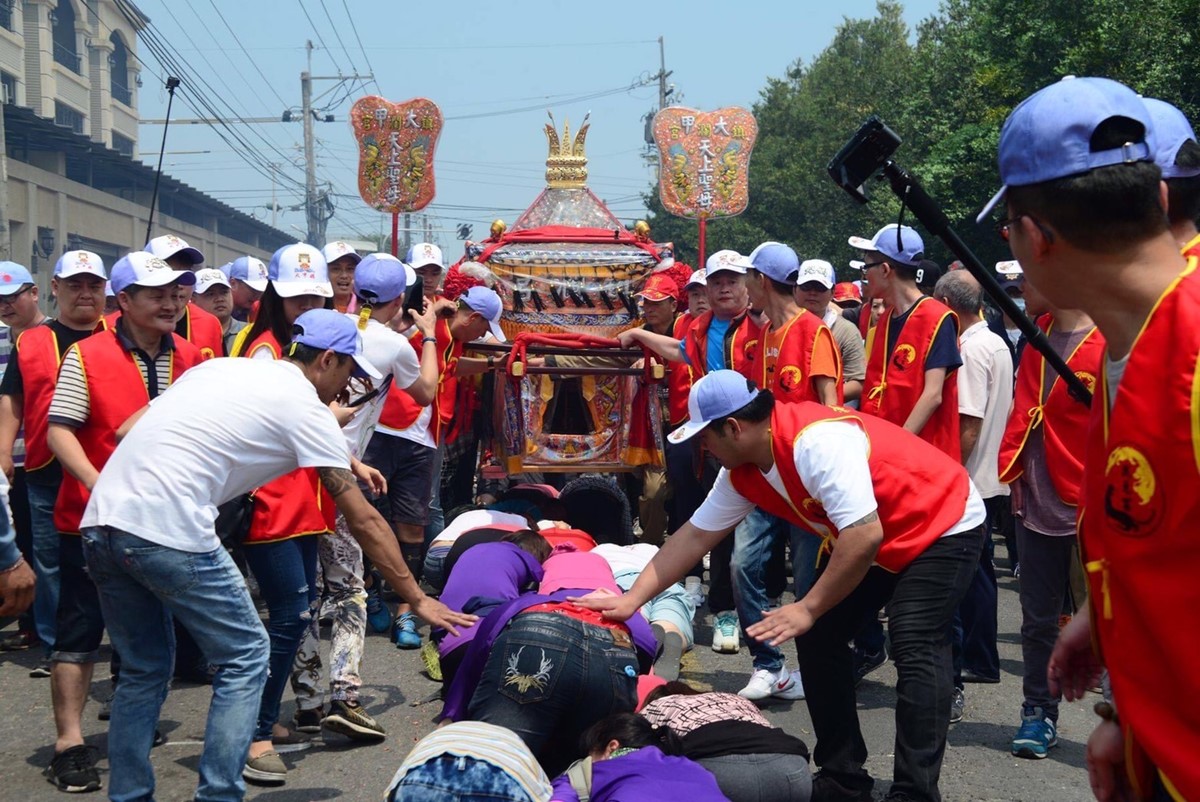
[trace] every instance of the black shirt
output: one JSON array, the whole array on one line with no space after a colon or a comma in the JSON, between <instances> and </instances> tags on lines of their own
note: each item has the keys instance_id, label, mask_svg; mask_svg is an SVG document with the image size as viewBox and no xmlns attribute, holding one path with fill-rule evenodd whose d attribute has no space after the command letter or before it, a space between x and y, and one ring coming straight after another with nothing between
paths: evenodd
<instances>
[{"instance_id":1,"label":"black shirt","mask_svg":"<svg viewBox=\"0 0 1200 802\"><path fill-rule=\"evenodd\" d=\"M39 325L49 326L55 335L58 348L58 357L59 361L72 345L92 335L95 331L74 329L53 318ZM24 395L23 379L20 372L20 363L18 357L18 343L14 342L11 357L3 378L0 382L0 395ZM56 485L61 482L62 475L61 467L56 459L52 459L48 464L38 469L26 468L26 481L37 485Z\"/></svg>"}]
</instances>

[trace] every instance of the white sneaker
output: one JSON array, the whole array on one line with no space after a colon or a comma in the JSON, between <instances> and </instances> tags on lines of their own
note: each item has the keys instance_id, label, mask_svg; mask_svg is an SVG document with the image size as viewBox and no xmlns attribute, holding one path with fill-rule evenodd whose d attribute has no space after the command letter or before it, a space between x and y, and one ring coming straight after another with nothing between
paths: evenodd
<instances>
[{"instance_id":1,"label":"white sneaker","mask_svg":"<svg viewBox=\"0 0 1200 802\"><path fill-rule=\"evenodd\" d=\"M771 697L788 700L804 699L804 692L798 671L788 672L785 665L777 673L764 669L758 669L752 675L746 687L739 691L739 696L756 701Z\"/></svg>"},{"instance_id":2,"label":"white sneaker","mask_svg":"<svg viewBox=\"0 0 1200 802\"><path fill-rule=\"evenodd\" d=\"M736 654L740 651L739 622L736 612L732 611L719 612L714 618L712 648L715 652Z\"/></svg>"},{"instance_id":3,"label":"white sneaker","mask_svg":"<svg viewBox=\"0 0 1200 802\"><path fill-rule=\"evenodd\" d=\"M693 614L698 610L702 608L705 602L706 598L701 585L701 579L698 577L690 576L685 578L684 588L693 606Z\"/></svg>"}]
</instances>

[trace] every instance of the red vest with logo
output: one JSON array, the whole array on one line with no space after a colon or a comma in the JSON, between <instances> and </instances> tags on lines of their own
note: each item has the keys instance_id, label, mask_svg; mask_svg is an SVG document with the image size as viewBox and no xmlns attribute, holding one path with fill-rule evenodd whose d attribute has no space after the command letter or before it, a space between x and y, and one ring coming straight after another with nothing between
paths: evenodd
<instances>
[{"instance_id":1,"label":"red vest with logo","mask_svg":"<svg viewBox=\"0 0 1200 802\"><path fill-rule=\"evenodd\" d=\"M683 423L688 417L687 403L692 381L692 373L688 363L667 361L665 365L668 394L668 425L672 428ZM677 315L673 322L671 336L680 340L684 339L692 322L690 315Z\"/></svg>"},{"instance_id":2,"label":"red vest with logo","mask_svg":"<svg viewBox=\"0 0 1200 802\"><path fill-rule=\"evenodd\" d=\"M746 311L731 320L724 339L724 360L726 368L737 371L752 381L756 381L755 358L757 354L760 328ZM708 331L714 314L708 310L695 319L683 340L690 365L692 378L697 379L706 374L708 369L707 364Z\"/></svg>"},{"instance_id":3,"label":"red vest with logo","mask_svg":"<svg viewBox=\"0 0 1200 802\"><path fill-rule=\"evenodd\" d=\"M1119 388L1108 388L1104 370L1100 374L1089 434L1080 519L1080 545L1089 582L1092 632L1104 655L1126 740L1127 768L1141 798L1149 798L1153 781L1148 764L1156 766L1175 799L1200 800L1200 676L1195 669L1200 662L1200 537L1196 536L1200 505L1200 279L1194 255L1183 272L1161 297L1134 344ZM1117 393L1111 414L1105 401L1111 392Z\"/></svg>"},{"instance_id":4,"label":"red vest with logo","mask_svg":"<svg viewBox=\"0 0 1200 802\"><path fill-rule=\"evenodd\" d=\"M319 534L333 531L336 512L332 499L322 485L315 468L300 468L275 479L253 491L254 502L249 531L245 541L249 544L280 541L303 535ZM270 331L265 331L243 349L245 357L252 357L256 351L265 348L276 358L280 358L282 350L278 342Z\"/></svg>"},{"instance_id":5,"label":"red vest with logo","mask_svg":"<svg viewBox=\"0 0 1200 802\"><path fill-rule=\"evenodd\" d=\"M102 469L117 446L116 431L127 419L150 401L148 391L135 357L120 344L115 331L102 331L72 346L78 352L83 369L89 400L88 420L74 432L90 462L98 471ZM54 524L59 533L78 534L83 513L91 493L80 481L64 470L54 512ZM175 348L171 355L171 365L168 377L159 377L160 393L172 384L184 370L202 361L199 350L177 335L172 334Z\"/></svg>"},{"instance_id":6,"label":"red vest with logo","mask_svg":"<svg viewBox=\"0 0 1200 802\"><path fill-rule=\"evenodd\" d=\"M1024 473L1023 452L1030 436L1039 428L1044 442L1047 470L1056 493L1065 504L1077 507L1083 472L1083 457L1091 408L1071 397L1065 384L1057 374L1053 375L1049 392L1045 390L1045 359L1036 349L1028 348L1024 353L1017 376L1014 402L1000 446L998 467L1000 481L1009 485ZM1063 355L1068 367L1093 393L1102 367L1104 340L1098 328L1093 327L1071 354ZM1049 314L1037 320L1040 328L1049 335L1054 322Z\"/></svg>"},{"instance_id":7,"label":"red vest with logo","mask_svg":"<svg viewBox=\"0 0 1200 802\"><path fill-rule=\"evenodd\" d=\"M432 405L430 424L430 435L435 443L441 443L453 418L459 381L456 375L458 362L463 350L463 344L452 337L448 320L439 318L435 330L436 346L438 358L438 385ZM380 417L380 424L396 430L407 429L416 421L424 407L416 402L405 390L394 385L390 389ZM410 340L419 357L423 350L422 335L418 331Z\"/></svg>"},{"instance_id":8,"label":"red vest with logo","mask_svg":"<svg viewBox=\"0 0 1200 802\"><path fill-rule=\"evenodd\" d=\"M47 443L48 414L62 360L56 333L49 325L43 324L24 331L17 339L17 358L23 386L23 422L26 447L25 469L29 471L34 471L48 466L55 458ZM106 323L102 318L97 325L96 332L106 328Z\"/></svg>"},{"instance_id":9,"label":"red vest with logo","mask_svg":"<svg viewBox=\"0 0 1200 802\"><path fill-rule=\"evenodd\" d=\"M185 332L185 338L199 349L203 359L225 356L224 337L220 321L216 316L201 308L194 303L189 303L185 308L184 319L186 327Z\"/></svg>"},{"instance_id":10,"label":"red vest with logo","mask_svg":"<svg viewBox=\"0 0 1200 802\"><path fill-rule=\"evenodd\" d=\"M934 339L943 324L953 325L957 333L957 317L946 306L929 297L922 297L916 302L896 339L894 347L888 353L889 327L894 323L890 306L881 316L870 340L861 410L903 426L925 389L925 362ZM942 392L942 401L921 430L919 437L936 446L957 461L961 459L957 382L952 378L953 371L947 371Z\"/></svg>"},{"instance_id":11,"label":"red vest with logo","mask_svg":"<svg viewBox=\"0 0 1200 802\"><path fill-rule=\"evenodd\" d=\"M819 502L804 485L794 462L794 446L809 425L825 421L845 421L863 428L869 443L868 461L884 537L874 563L893 573L903 570L963 517L971 486L963 465L901 428L875 417L839 407L833 408L810 402L776 405L771 422L772 453L788 496L782 496L774 489L754 463L742 465L729 472L733 487L745 498L767 512L824 537L827 545L836 542L838 531Z\"/></svg>"},{"instance_id":12,"label":"red vest with logo","mask_svg":"<svg viewBox=\"0 0 1200 802\"><path fill-rule=\"evenodd\" d=\"M843 401L840 359L839 353L830 330L819 317L806 310L802 311L787 322L776 336L769 321L760 333L758 363L759 373L754 382L761 388L770 389L777 400L787 402L812 401L820 403L813 386L812 368L813 358L820 348L826 350L837 367L836 385L838 404ZM769 352L777 347L778 353Z\"/></svg>"}]
</instances>

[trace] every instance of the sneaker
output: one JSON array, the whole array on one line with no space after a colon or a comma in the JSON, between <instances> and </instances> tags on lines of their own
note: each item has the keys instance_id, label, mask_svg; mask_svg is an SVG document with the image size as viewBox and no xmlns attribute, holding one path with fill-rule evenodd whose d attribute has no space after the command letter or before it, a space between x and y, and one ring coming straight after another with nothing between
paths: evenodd
<instances>
[{"instance_id":1,"label":"sneaker","mask_svg":"<svg viewBox=\"0 0 1200 802\"><path fill-rule=\"evenodd\" d=\"M366 589L367 599L366 605L368 626L373 632L380 633L387 632L392 622L392 614L382 597L378 578L371 587Z\"/></svg>"},{"instance_id":2,"label":"sneaker","mask_svg":"<svg viewBox=\"0 0 1200 802\"><path fill-rule=\"evenodd\" d=\"M415 616L411 613L404 613L397 617L392 626L392 640L398 648L408 650L421 648L422 638L417 630Z\"/></svg>"},{"instance_id":3,"label":"sneaker","mask_svg":"<svg viewBox=\"0 0 1200 802\"><path fill-rule=\"evenodd\" d=\"M358 702L335 700L331 704L330 713L321 724L324 729L343 735L353 740L368 741L382 741L386 736L384 729L372 718Z\"/></svg>"},{"instance_id":4,"label":"sneaker","mask_svg":"<svg viewBox=\"0 0 1200 802\"><path fill-rule=\"evenodd\" d=\"M717 614L714 619L712 645L713 652L737 654L740 650L739 623L736 612L732 611L725 611Z\"/></svg>"},{"instance_id":5,"label":"sneaker","mask_svg":"<svg viewBox=\"0 0 1200 802\"><path fill-rule=\"evenodd\" d=\"M862 788L855 788L840 781L825 771L820 771L813 776L812 785L811 802L872 802L873 798L870 790L874 783L868 775L861 778L866 786Z\"/></svg>"},{"instance_id":6,"label":"sneaker","mask_svg":"<svg viewBox=\"0 0 1200 802\"><path fill-rule=\"evenodd\" d=\"M282 735L272 734L272 743L275 753L282 754L305 751L313 747L314 743L309 735L292 730L288 730Z\"/></svg>"},{"instance_id":7,"label":"sneaker","mask_svg":"<svg viewBox=\"0 0 1200 802\"><path fill-rule=\"evenodd\" d=\"M738 696L755 701L772 697L789 700L804 699L804 692L798 671L789 672L784 665L779 671L775 672L765 669L758 669L752 675L747 685L738 692Z\"/></svg>"},{"instance_id":8,"label":"sneaker","mask_svg":"<svg viewBox=\"0 0 1200 802\"><path fill-rule=\"evenodd\" d=\"M991 684L998 684L1001 680L1000 675L992 676L983 674L968 668L964 668L961 672L962 681L968 683Z\"/></svg>"},{"instance_id":9,"label":"sneaker","mask_svg":"<svg viewBox=\"0 0 1200 802\"><path fill-rule=\"evenodd\" d=\"M25 630L16 633L0 641L0 651L23 651L32 647L38 640L35 633L31 631Z\"/></svg>"},{"instance_id":10,"label":"sneaker","mask_svg":"<svg viewBox=\"0 0 1200 802\"><path fill-rule=\"evenodd\" d=\"M1045 716L1042 707L1024 708L1022 714L1022 724L1012 742L1011 751L1014 756L1030 759L1042 759L1046 757L1050 748L1057 746L1056 722Z\"/></svg>"},{"instance_id":11,"label":"sneaker","mask_svg":"<svg viewBox=\"0 0 1200 802\"><path fill-rule=\"evenodd\" d=\"M1020 577L1020 566L1019 562L1015 563L1012 569L1012 577L1019 579Z\"/></svg>"},{"instance_id":12,"label":"sneaker","mask_svg":"<svg viewBox=\"0 0 1200 802\"><path fill-rule=\"evenodd\" d=\"M965 695L963 689L959 688L955 688L953 693L950 714L949 723L953 724L959 722L963 719L965 708Z\"/></svg>"},{"instance_id":13,"label":"sneaker","mask_svg":"<svg viewBox=\"0 0 1200 802\"><path fill-rule=\"evenodd\" d=\"M865 652L855 648L854 655L855 685L857 686L865 677L885 664L888 658L886 647L876 652Z\"/></svg>"},{"instance_id":14,"label":"sneaker","mask_svg":"<svg viewBox=\"0 0 1200 802\"><path fill-rule=\"evenodd\" d=\"M711 564L711 553L705 553L702 559L702 566L705 571L709 571Z\"/></svg>"},{"instance_id":15,"label":"sneaker","mask_svg":"<svg viewBox=\"0 0 1200 802\"><path fill-rule=\"evenodd\" d=\"M432 680L436 682L443 682L443 677L440 662L440 657L437 646L433 641L428 641L421 648L420 654L427 676Z\"/></svg>"},{"instance_id":16,"label":"sneaker","mask_svg":"<svg viewBox=\"0 0 1200 802\"><path fill-rule=\"evenodd\" d=\"M49 660L43 659L29 671L29 677L34 678L49 678L51 675L51 665Z\"/></svg>"},{"instance_id":17,"label":"sneaker","mask_svg":"<svg viewBox=\"0 0 1200 802\"><path fill-rule=\"evenodd\" d=\"M322 706L314 709L298 709L294 712L292 721L293 729L299 732L312 734L321 732L321 724L325 714Z\"/></svg>"},{"instance_id":18,"label":"sneaker","mask_svg":"<svg viewBox=\"0 0 1200 802\"><path fill-rule=\"evenodd\" d=\"M55 754L50 764L43 772L45 777L61 791L72 793L92 792L101 789L100 775L96 767L97 753L95 748L87 745L77 745L69 748L60 753Z\"/></svg>"},{"instance_id":19,"label":"sneaker","mask_svg":"<svg viewBox=\"0 0 1200 802\"><path fill-rule=\"evenodd\" d=\"M287 768L276 751L269 751L256 758L248 759L242 773L243 779L254 784L272 786L283 785L286 780Z\"/></svg>"},{"instance_id":20,"label":"sneaker","mask_svg":"<svg viewBox=\"0 0 1200 802\"><path fill-rule=\"evenodd\" d=\"M694 610L698 610L702 608L706 600L701 583L701 579L698 577L690 576L685 578L684 588L686 594L690 597Z\"/></svg>"}]
</instances>

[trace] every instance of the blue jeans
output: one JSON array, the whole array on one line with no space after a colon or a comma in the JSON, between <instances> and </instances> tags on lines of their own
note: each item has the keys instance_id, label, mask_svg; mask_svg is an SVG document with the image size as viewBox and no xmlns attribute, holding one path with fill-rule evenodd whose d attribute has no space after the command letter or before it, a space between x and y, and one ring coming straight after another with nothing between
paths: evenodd
<instances>
[{"instance_id":1,"label":"blue jeans","mask_svg":"<svg viewBox=\"0 0 1200 802\"><path fill-rule=\"evenodd\" d=\"M85 530L82 543L90 574L97 587L112 643L122 656L122 676L116 690L109 730L108 749L110 765L109 798L115 802L153 800L155 783L149 753L172 672L174 656L173 615L192 633L210 662L217 667L199 767L199 784L195 799L204 802L242 799L246 790L241 775L249 749L254 717L266 674L267 638L243 579L223 547L206 553L189 553L161 546L117 529L102 527Z\"/></svg>"},{"instance_id":2,"label":"blue jeans","mask_svg":"<svg viewBox=\"0 0 1200 802\"><path fill-rule=\"evenodd\" d=\"M60 588L59 565L59 535L53 523L53 513L59 489L58 485L44 485L27 483L32 541L32 562L37 581L33 608L36 631L48 654L54 647L56 635L56 623Z\"/></svg>"},{"instance_id":3,"label":"blue jeans","mask_svg":"<svg viewBox=\"0 0 1200 802\"><path fill-rule=\"evenodd\" d=\"M743 628L743 639L752 654L754 670L763 669L778 673L785 661L783 653L779 648L745 635L745 628L761 620L763 611L768 607L767 584L768 565L777 551L775 547L781 538L788 538L791 544L794 582L793 590L797 599L802 598L811 587L814 580L816 559L821 543L820 538L791 525L785 521L756 507L736 528L733 537L732 569L734 598L740 624Z\"/></svg>"},{"instance_id":4,"label":"blue jeans","mask_svg":"<svg viewBox=\"0 0 1200 802\"><path fill-rule=\"evenodd\" d=\"M577 756L580 735L591 725L612 713L633 711L636 704L637 657L632 645L618 645L613 630L555 613L523 613L514 618L492 644L485 668L468 708L468 718L508 728L522 738L551 777L565 769Z\"/></svg>"},{"instance_id":5,"label":"blue jeans","mask_svg":"<svg viewBox=\"0 0 1200 802\"><path fill-rule=\"evenodd\" d=\"M512 777L500 768L484 760L447 754L432 759L409 770L387 797L387 802L476 802L481 799L490 802L535 802Z\"/></svg>"},{"instance_id":6,"label":"blue jeans","mask_svg":"<svg viewBox=\"0 0 1200 802\"><path fill-rule=\"evenodd\" d=\"M288 684L296 654L311 618L317 615L317 594L316 577L318 553L316 536L307 535L275 542L246 544L244 551L247 563L259 585L260 594L268 609L267 633L270 640L269 673L263 691L254 738L254 742L271 740L272 726L277 722L283 693Z\"/></svg>"},{"instance_id":7,"label":"blue jeans","mask_svg":"<svg viewBox=\"0 0 1200 802\"><path fill-rule=\"evenodd\" d=\"M443 442L434 451L432 469L432 490L428 520L424 535L424 542L427 547L440 535L445 526L444 512L441 504L442 482L442 472L446 454L446 446Z\"/></svg>"}]
</instances>

